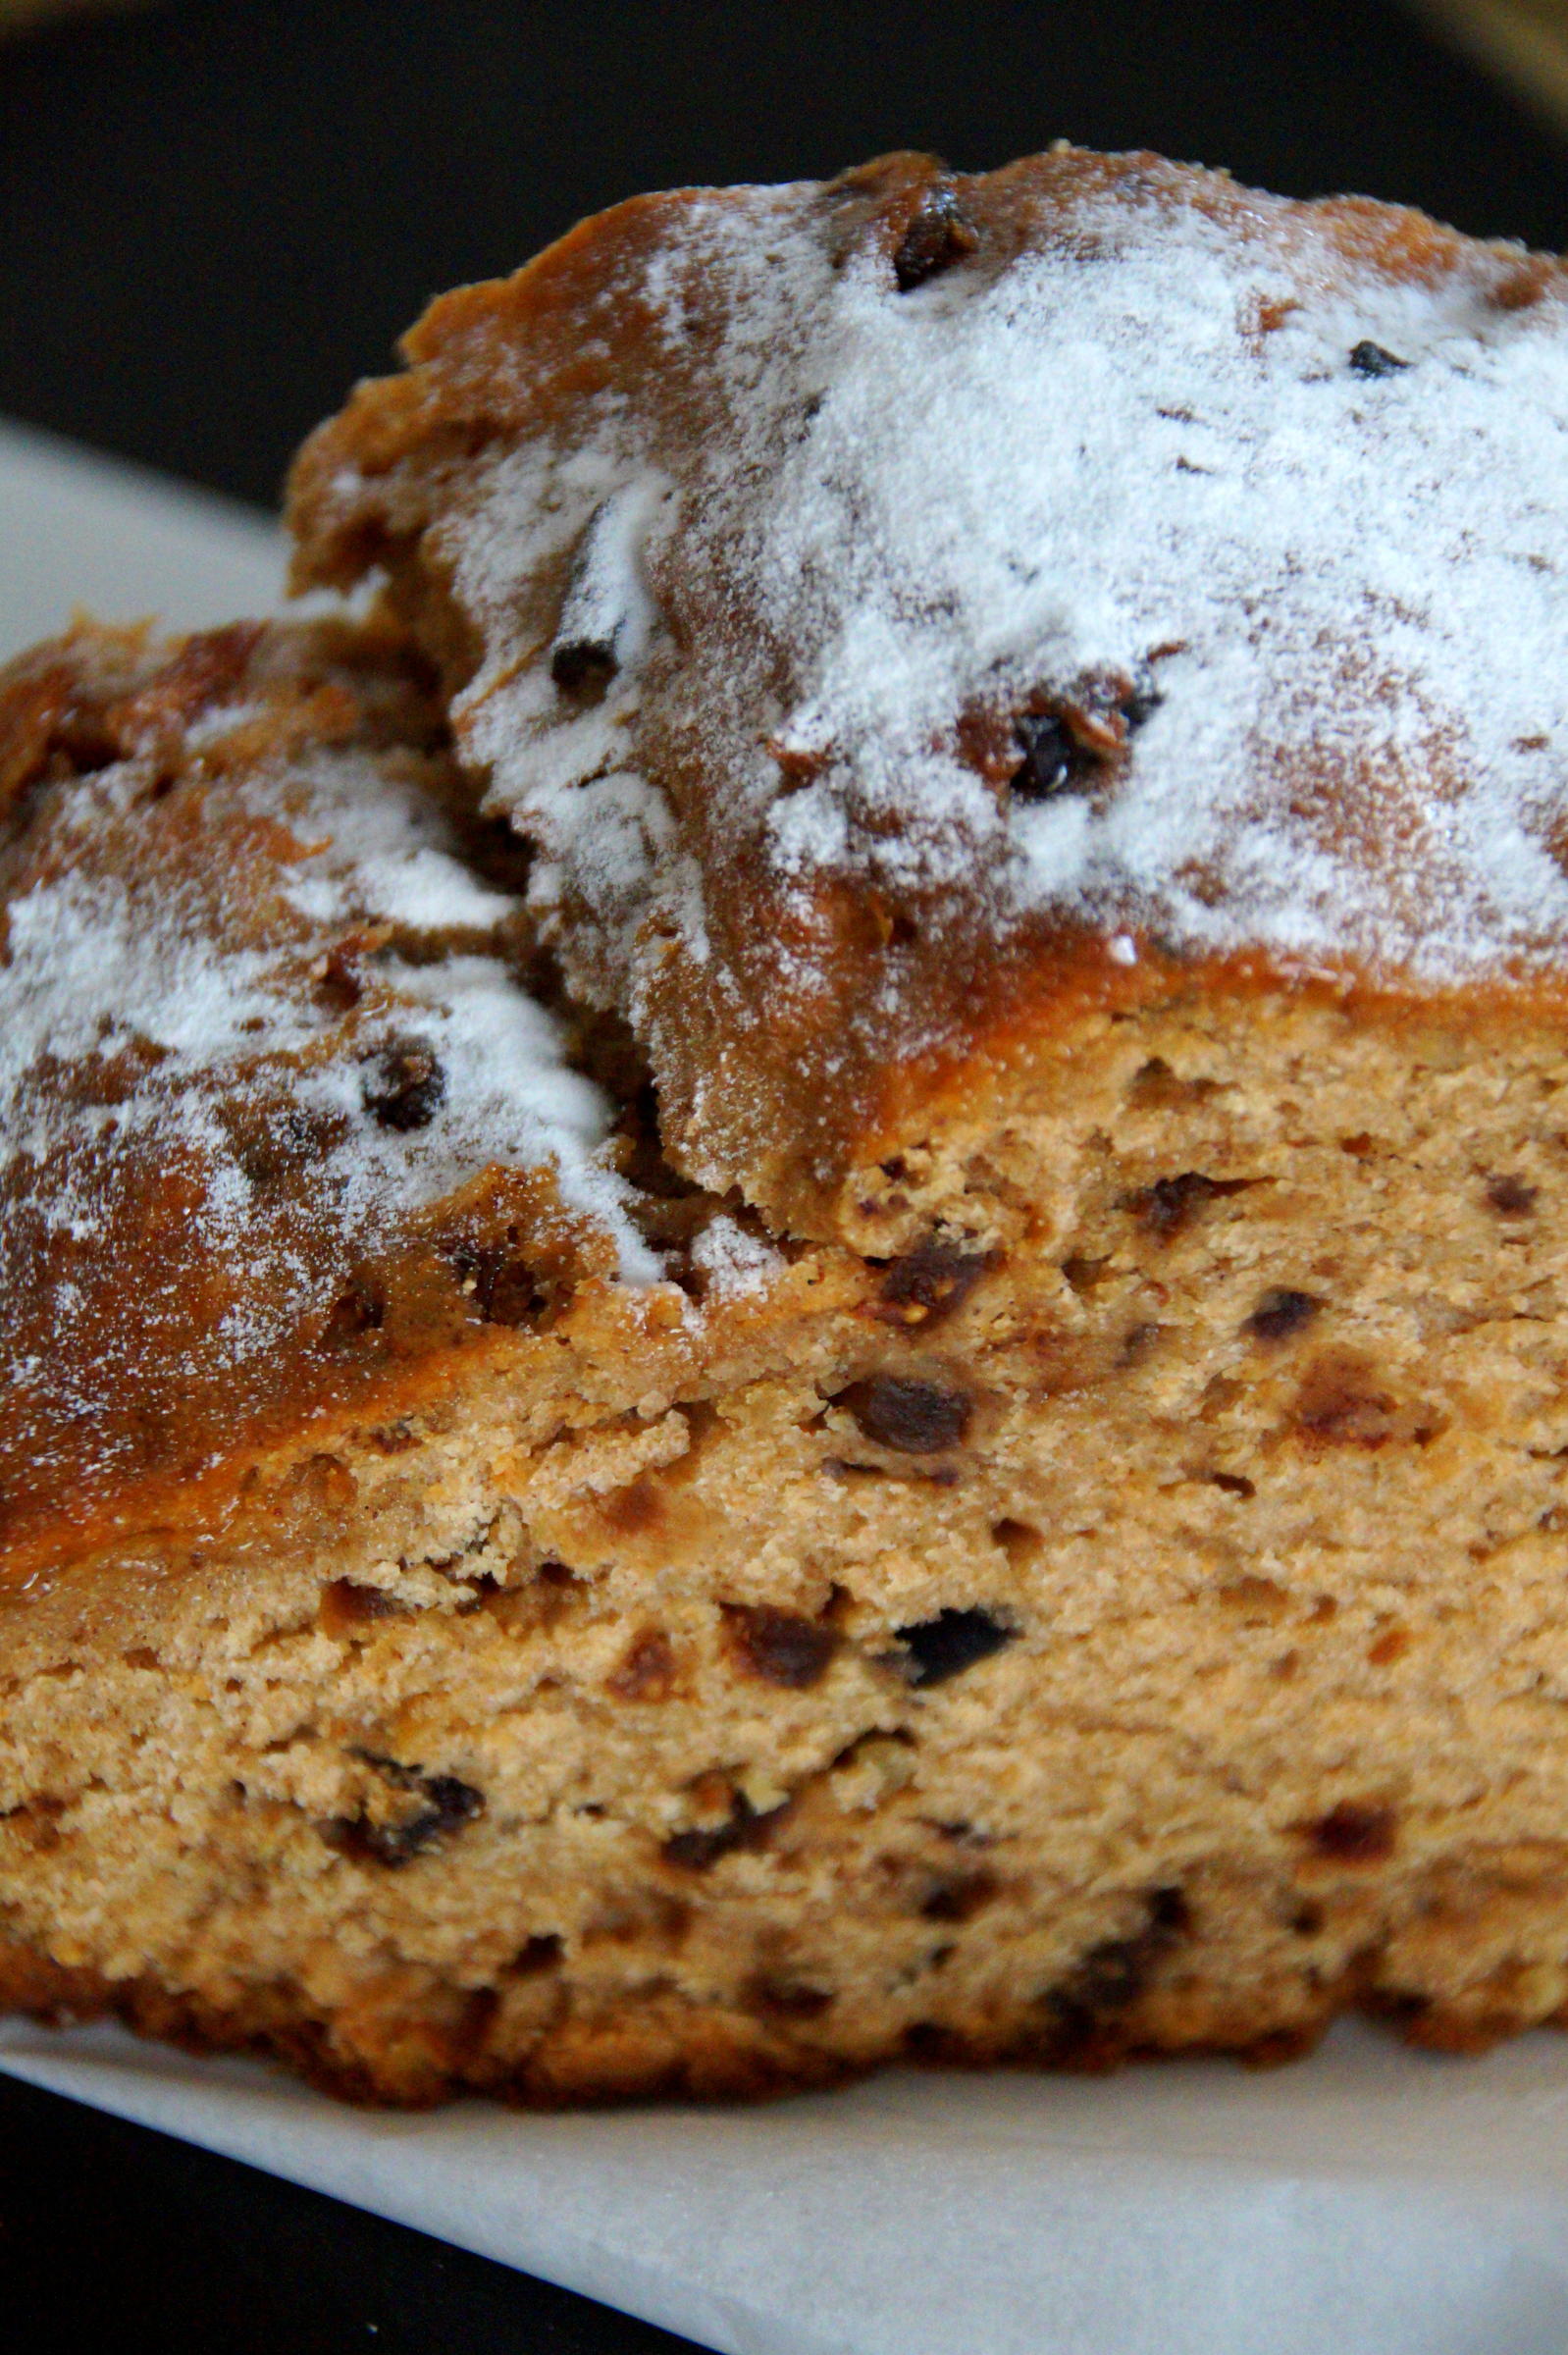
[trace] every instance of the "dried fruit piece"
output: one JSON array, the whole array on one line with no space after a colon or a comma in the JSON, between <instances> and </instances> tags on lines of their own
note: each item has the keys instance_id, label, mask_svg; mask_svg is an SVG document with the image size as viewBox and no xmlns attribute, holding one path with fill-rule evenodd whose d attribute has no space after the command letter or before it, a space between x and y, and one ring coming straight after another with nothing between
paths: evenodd
<instances>
[{"instance_id":1,"label":"dried fruit piece","mask_svg":"<svg viewBox=\"0 0 1568 2355\"><path fill-rule=\"evenodd\" d=\"M1393 354L1385 347L1369 340L1363 340L1352 348L1349 355L1349 365L1359 375L1368 379L1385 377L1407 369L1413 364Z\"/></svg>"},{"instance_id":2,"label":"dried fruit piece","mask_svg":"<svg viewBox=\"0 0 1568 2355\"><path fill-rule=\"evenodd\" d=\"M1258 1338L1269 1341L1282 1340L1300 1331L1317 1316L1323 1305L1321 1299L1302 1291L1285 1288L1274 1288L1265 1293L1246 1322L1248 1332Z\"/></svg>"},{"instance_id":3,"label":"dried fruit piece","mask_svg":"<svg viewBox=\"0 0 1568 2355\"><path fill-rule=\"evenodd\" d=\"M730 1614L736 1647L748 1671L759 1679L792 1689L807 1689L820 1681L838 1648L839 1638L832 1628L798 1613L765 1606L736 1606Z\"/></svg>"},{"instance_id":4,"label":"dried fruit piece","mask_svg":"<svg viewBox=\"0 0 1568 2355\"><path fill-rule=\"evenodd\" d=\"M918 1688L941 1684L1008 1646L1019 1631L982 1608L944 1608L934 1619L898 1629L897 1637L910 1655L909 1678Z\"/></svg>"},{"instance_id":5,"label":"dried fruit piece","mask_svg":"<svg viewBox=\"0 0 1568 2355\"><path fill-rule=\"evenodd\" d=\"M976 1251L946 1241L934 1232L892 1265L883 1281L875 1313L889 1323L930 1326L959 1310L983 1276L998 1263L999 1254L993 1251Z\"/></svg>"},{"instance_id":6,"label":"dried fruit piece","mask_svg":"<svg viewBox=\"0 0 1568 2355\"><path fill-rule=\"evenodd\" d=\"M978 233L950 186L940 183L927 194L910 222L892 259L899 291L907 293L972 253L978 245Z\"/></svg>"},{"instance_id":7,"label":"dried fruit piece","mask_svg":"<svg viewBox=\"0 0 1568 2355\"><path fill-rule=\"evenodd\" d=\"M392 1041L377 1057L361 1088L364 1107L383 1127L401 1133L412 1132L429 1125L445 1096L445 1073L437 1055L427 1043L414 1039Z\"/></svg>"},{"instance_id":8,"label":"dried fruit piece","mask_svg":"<svg viewBox=\"0 0 1568 2355\"><path fill-rule=\"evenodd\" d=\"M924 1454L942 1451L963 1442L972 1415L973 1401L965 1393L924 1381L880 1374L852 1385L838 1395L865 1439L899 1452Z\"/></svg>"}]
</instances>

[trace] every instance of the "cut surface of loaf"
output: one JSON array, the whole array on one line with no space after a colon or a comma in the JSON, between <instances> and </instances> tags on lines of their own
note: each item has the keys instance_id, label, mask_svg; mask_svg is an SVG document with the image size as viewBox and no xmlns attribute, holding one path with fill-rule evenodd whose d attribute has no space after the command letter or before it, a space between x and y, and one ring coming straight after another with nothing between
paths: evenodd
<instances>
[{"instance_id":1,"label":"cut surface of loaf","mask_svg":"<svg viewBox=\"0 0 1568 2355\"><path fill-rule=\"evenodd\" d=\"M380 618L291 631L247 626L172 646L91 631L27 656L0 683L0 1999L285 2054L346 2093L415 2102L473 2086L540 2102L813 2084L894 2058L1101 2063L1134 2051L1294 2050L1346 2008L1460 2048L1568 2014L1568 1063L1561 983L1560 562L1558 267L1373 205L1286 206L1153 161L1066 154L971 183L899 157L826 186L647 198L579 231L514 282L446 298L412 340L410 374L362 392L302 459L295 510L309 579L385 578ZM1043 364L1068 435L1031 443Z\"/></svg>"}]
</instances>

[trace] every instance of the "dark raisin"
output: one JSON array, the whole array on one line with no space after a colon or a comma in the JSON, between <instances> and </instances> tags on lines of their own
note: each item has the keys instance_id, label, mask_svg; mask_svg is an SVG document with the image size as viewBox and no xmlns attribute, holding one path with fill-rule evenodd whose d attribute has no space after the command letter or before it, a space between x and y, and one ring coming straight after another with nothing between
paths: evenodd
<instances>
[{"instance_id":1,"label":"dark raisin","mask_svg":"<svg viewBox=\"0 0 1568 2355\"><path fill-rule=\"evenodd\" d=\"M1014 724L1023 759L1010 778L1012 793L1025 802L1043 802L1071 790L1101 771L1103 762L1092 753L1076 743L1061 719L1053 716L1023 715Z\"/></svg>"},{"instance_id":2,"label":"dark raisin","mask_svg":"<svg viewBox=\"0 0 1568 2355\"><path fill-rule=\"evenodd\" d=\"M896 1630L898 1640L910 1654L909 1678L915 1686L926 1687L941 1684L1008 1646L1018 1631L981 1608L943 1609L934 1619Z\"/></svg>"},{"instance_id":3,"label":"dark raisin","mask_svg":"<svg viewBox=\"0 0 1568 2355\"><path fill-rule=\"evenodd\" d=\"M1533 1213L1540 1190L1512 1175L1496 1175L1488 1178L1486 1190L1488 1202L1492 1209L1502 1217L1524 1217Z\"/></svg>"},{"instance_id":4,"label":"dark raisin","mask_svg":"<svg viewBox=\"0 0 1568 2355\"><path fill-rule=\"evenodd\" d=\"M606 685L616 674L619 666L612 639L577 637L558 641L551 652L550 674L554 684L565 691L576 693L592 687Z\"/></svg>"},{"instance_id":5,"label":"dark raisin","mask_svg":"<svg viewBox=\"0 0 1568 2355\"><path fill-rule=\"evenodd\" d=\"M1212 1200L1246 1190L1248 1180L1216 1180L1201 1173L1190 1172L1159 1180L1132 1199L1129 1205L1146 1230L1165 1241L1183 1230L1198 1210Z\"/></svg>"},{"instance_id":6,"label":"dark raisin","mask_svg":"<svg viewBox=\"0 0 1568 2355\"><path fill-rule=\"evenodd\" d=\"M1161 1958L1191 1926L1189 1910L1179 1888L1163 1888L1149 1893L1145 1927L1128 1937L1104 1941L1089 1949L1073 1971L1049 1994L1048 2007L1068 2033L1080 2038L1091 2033L1100 2020L1127 2010L1143 1994Z\"/></svg>"},{"instance_id":7,"label":"dark raisin","mask_svg":"<svg viewBox=\"0 0 1568 2355\"><path fill-rule=\"evenodd\" d=\"M529 1936L509 1966L511 1975L523 1977L535 1975L555 1966L561 1959L563 1941L558 1933L540 1933Z\"/></svg>"},{"instance_id":8,"label":"dark raisin","mask_svg":"<svg viewBox=\"0 0 1568 2355\"><path fill-rule=\"evenodd\" d=\"M972 1400L963 1392L947 1389L931 1383L883 1374L850 1386L838 1397L867 1439L899 1452L929 1455L963 1442L972 1415Z\"/></svg>"},{"instance_id":9,"label":"dark raisin","mask_svg":"<svg viewBox=\"0 0 1568 2355\"><path fill-rule=\"evenodd\" d=\"M352 1818L337 1818L324 1829L329 1845L354 1859L395 1869L413 1860L444 1836L483 1812L484 1801L481 1792L452 1775L428 1776L420 1769L368 1752L354 1753L397 1789L417 1793L424 1803L415 1813L397 1822L373 1822L363 1811Z\"/></svg>"},{"instance_id":10,"label":"dark raisin","mask_svg":"<svg viewBox=\"0 0 1568 2355\"><path fill-rule=\"evenodd\" d=\"M1164 696L1151 686L1137 686L1122 700L1120 706L1125 718L1129 733L1143 726L1164 701Z\"/></svg>"},{"instance_id":11,"label":"dark raisin","mask_svg":"<svg viewBox=\"0 0 1568 2355\"><path fill-rule=\"evenodd\" d=\"M1206 1476L1210 1483L1225 1492L1246 1499L1252 1499L1256 1493L1255 1484L1243 1476L1228 1474L1222 1472L1214 1472Z\"/></svg>"},{"instance_id":12,"label":"dark raisin","mask_svg":"<svg viewBox=\"0 0 1568 2355\"><path fill-rule=\"evenodd\" d=\"M924 198L909 224L892 259L899 291L907 293L972 253L978 245L978 234L951 187L937 185Z\"/></svg>"},{"instance_id":13,"label":"dark raisin","mask_svg":"<svg viewBox=\"0 0 1568 2355\"><path fill-rule=\"evenodd\" d=\"M943 1923L965 1923L980 1911L999 1892L1000 1884L992 1873L982 1870L943 1876L929 1890L919 1908L922 1918Z\"/></svg>"},{"instance_id":14,"label":"dark raisin","mask_svg":"<svg viewBox=\"0 0 1568 2355\"><path fill-rule=\"evenodd\" d=\"M787 1688L807 1689L820 1681L837 1648L839 1640L834 1630L800 1614L764 1606L735 1608L731 1614L735 1643L746 1667L756 1677Z\"/></svg>"},{"instance_id":15,"label":"dark raisin","mask_svg":"<svg viewBox=\"0 0 1568 2355\"><path fill-rule=\"evenodd\" d=\"M1363 340L1352 348L1349 355L1349 364L1358 375L1369 379L1385 377L1410 368L1411 363L1394 355L1385 348L1369 340Z\"/></svg>"},{"instance_id":16,"label":"dark raisin","mask_svg":"<svg viewBox=\"0 0 1568 2355\"><path fill-rule=\"evenodd\" d=\"M1311 1842L1320 1854L1339 1861L1354 1863L1373 1863L1386 1860L1394 1853L1396 1817L1391 1806L1343 1801L1310 1827Z\"/></svg>"},{"instance_id":17,"label":"dark raisin","mask_svg":"<svg viewBox=\"0 0 1568 2355\"><path fill-rule=\"evenodd\" d=\"M383 1127L408 1133L428 1125L444 1098L446 1081L443 1067L433 1050L421 1041L411 1040L391 1043L377 1058L362 1086L364 1107Z\"/></svg>"},{"instance_id":18,"label":"dark raisin","mask_svg":"<svg viewBox=\"0 0 1568 2355\"><path fill-rule=\"evenodd\" d=\"M875 1313L889 1322L906 1325L931 1325L959 1310L999 1255L993 1251L967 1250L931 1234L890 1267L882 1283Z\"/></svg>"},{"instance_id":19,"label":"dark raisin","mask_svg":"<svg viewBox=\"0 0 1568 2355\"><path fill-rule=\"evenodd\" d=\"M754 2008L758 2012L784 2018L810 2019L820 2016L834 2001L832 1993L779 1973L765 1973L753 1980L748 1991Z\"/></svg>"},{"instance_id":20,"label":"dark raisin","mask_svg":"<svg viewBox=\"0 0 1568 2355\"><path fill-rule=\"evenodd\" d=\"M661 1853L667 1861L687 1870L704 1871L726 1855L739 1851L761 1848L789 1803L758 1814L742 1793L736 1793L730 1819L714 1827L696 1827L669 1837L663 1844Z\"/></svg>"},{"instance_id":21,"label":"dark raisin","mask_svg":"<svg viewBox=\"0 0 1568 2355\"><path fill-rule=\"evenodd\" d=\"M1258 1338L1270 1341L1281 1340L1297 1333L1317 1315L1323 1304L1316 1296L1297 1290L1279 1288L1266 1292L1246 1322L1248 1331Z\"/></svg>"}]
</instances>

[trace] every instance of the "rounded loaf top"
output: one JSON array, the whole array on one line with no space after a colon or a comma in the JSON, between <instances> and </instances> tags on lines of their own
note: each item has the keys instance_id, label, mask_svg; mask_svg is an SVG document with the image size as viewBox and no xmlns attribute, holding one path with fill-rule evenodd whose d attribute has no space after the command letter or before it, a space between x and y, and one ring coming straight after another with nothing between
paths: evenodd
<instances>
[{"instance_id":1,"label":"rounded loaf top","mask_svg":"<svg viewBox=\"0 0 1568 2355\"><path fill-rule=\"evenodd\" d=\"M1344 968L1435 988L1557 968L1568 926L1568 359L1562 265L1361 199L1287 202L1160 159L1059 151L975 179L898 156L832 183L646 198L584 226L516 280L448 296L410 340L411 374L366 389L306 451L295 493L305 577L343 580L379 561L449 667L461 745L541 855L535 887L579 985L628 1011L673 1080L693 1029L732 1047L729 1080L759 1071L781 1026L829 1093L846 1071L962 1052L989 974L1020 975L1047 937L1116 966L1254 955L1285 973ZM695 1163L718 1115L696 1078L675 1086Z\"/></svg>"}]
</instances>

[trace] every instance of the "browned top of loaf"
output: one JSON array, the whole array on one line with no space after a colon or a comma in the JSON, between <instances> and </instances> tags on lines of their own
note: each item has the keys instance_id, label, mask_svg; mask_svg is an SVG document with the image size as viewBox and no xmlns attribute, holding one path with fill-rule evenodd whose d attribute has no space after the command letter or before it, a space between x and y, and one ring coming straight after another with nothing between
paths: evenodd
<instances>
[{"instance_id":1,"label":"browned top of loaf","mask_svg":"<svg viewBox=\"0 0 1568 2355\"><path fill-rule=\"evenodd\" d=\"M838 1226L845 1178L909 1135L940 1097L985 1091L1078 1013L1196 987L1359 988L1369 1003L1555 986L1568 934L1568 359L1562 265L1359 198L1291 204L1158 159L1062 150L975 179L897 155L829 183L650 195L584 224L514 278L444 296L406 340L407 373L363 387L301 454L292 502L301 582L347 585L379 566L458 694L457 743L543 856L533 896L575 985L632 1019L658 1077L667 1145L688 1170L810 1228Z\"/></svg>"},{"instance_id":2,"label":"browned top of loaf","mask_svg":"<svg viewBox=\"0 0 1568 2355\"><path fill-rule=\"evenodd\" d=\"M168 647L139 634L82 630L0 673L0 1589L123 1530L199 1518L274 1449L300 1446L347 1413L392 1415L435 1396L481 1353L505 1353L578 1293L659 1271L625 1216L626 1192L599 1152L610 1108L564 1064L556 1025L521 985L519 906L464 861L441 805L452 782L427 700L403 649L377 631L238 626Z\"/></svg>"}]
</instances>

